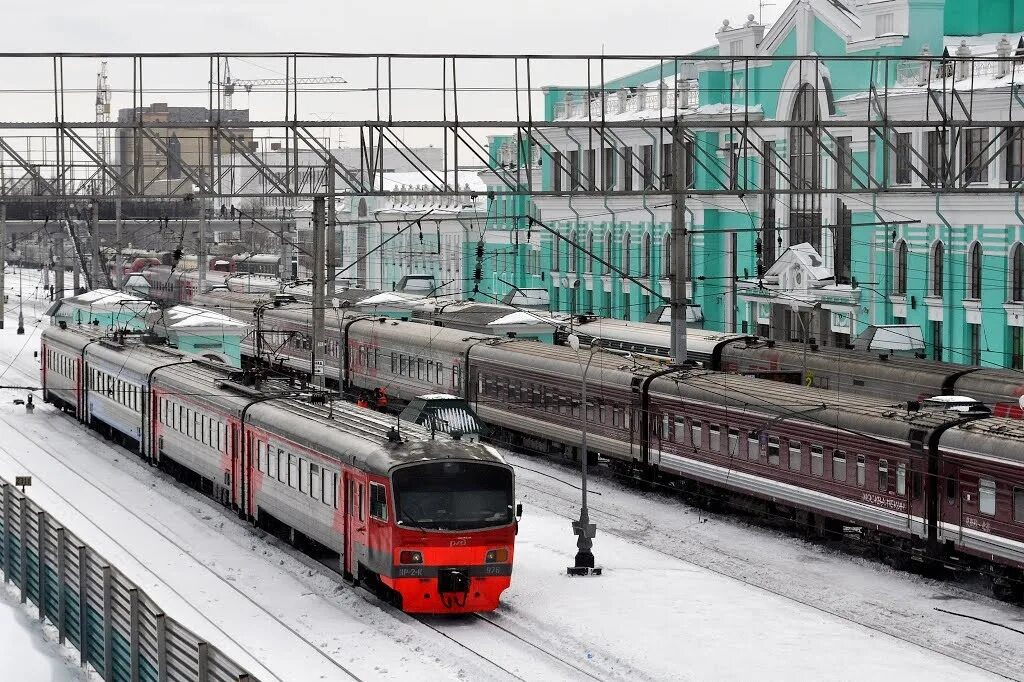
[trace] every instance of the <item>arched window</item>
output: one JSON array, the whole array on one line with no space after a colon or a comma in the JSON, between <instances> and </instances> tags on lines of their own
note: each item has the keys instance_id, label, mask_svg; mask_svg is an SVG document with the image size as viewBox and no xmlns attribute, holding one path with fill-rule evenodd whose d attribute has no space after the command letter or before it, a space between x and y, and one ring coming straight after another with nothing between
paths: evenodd
<instances>
[{"instance_id":1,"label":"arched window","mask_svg":"<svg viewBox=\"0 0 1024 682\"><path fill-rule=\"evenodd\" d=\"M814 124L820 119L817 90L809 84L804 83L797 94L791 114L792 121L796 123L807 123L806 127L795 126L789 130L789 156L791 187L797 192L792 195L790 205L790 244L810 243L820 254L822 217L821 204L821 154L819 144L815 138Z\"/></svg>"},{"instance_id":2,"label":"arched window","mask_svg":"<svg viewBox=\"0 0 1024 682\"><path fill-rule=\"evenodd\" d=\"M561 269L560 264L562 240L558 234L552 234L551 257L551 270L558 273Z\"/></svg>"},{"instance_id":3,"label":"arched window","mask_svg":"<svg viewBox=\"0 0 1024 682\"><path fill-rule=\"evenodd\" d=\"M645 232L642 238L642 246L640 268L640 276L649 276L651 273L652 242L650 234Z\"/></svg>"},{"instance_id":4,"label":"arched window","mask_svg":"<svg viewBox=\"0 0 1024 682\"><path fill-rule=\"evenodd\" d=\"M594 248L595 244L593 231L589 229L587 236L586 247L587 251L586 258L586 271L588 274L594 272L594 263L595 263L593 254L595 253Z\"/></svg>"},{"instance_id":5,"label":"arched window","mask_svg":"<svg viewBox=\"0 0 1024 682\"><path fill-rule=\"evenodd\" d=\"M897 295L905 295L907 292L907 272L908 246L906 240L900 240L897 244L895 257L894 278L894 293Z\"/></svg>"},{"instance_id":6,"label":"arched window","mask_svg":"<svg viewBox=\"0 0 1024 682\"><path fill-rule=\"evenodd\" d=\"M603 268L604 274L610 274L611 270L610 265L612 261L612 240L613 238L612 231L610 228L605 232L604 239L603 252L602 256L606 264Z\"/></svg>"},{"instance_id":7,"label":"arched window","mask_svg":"<svg viewBox=\"0 0 1024 682\"><path fill-rule=\"evenodd\" d=\"M1011 251L1010 266L1011 273L1010 280L1010 301L1015 302L1024 302L1024 244L1017 242L1013 247Z\"/></svg>"},{"instance_id":8,"label":"arched window","mask_svg":"<svg viewBox=\"0 0 1024 682\"><path fill-rule=\"evenodd\" d=\"M569 240L570 238L568 257L568 272L573 273L577 272L578 253L579 249L577 240L579 236L573 231L568 234Z\"/></svg>"},{"instance_id":9,"label":"arched window","mask_svg":"<svg viewBox=\"0 0 1024 682\"><path fill-rule=\"evenodd\" d=\"M663 237L661 252L662 278L669 279L673 276L672 247L672 235L667 231Z\"/></svg>"},{"instance_id":10,"label":"arched window","mask_svg":"<svg viewBox=\"0 0 1024 682\"><path fill-rule=\"evenodd\" d=\"M358 217L366 217L368 214L368 209L367 204L365 199L360 199L358 206Z\"/></svg>"},{"instance_id":11,"label":"arched window","mask_svg":"<svg viewBox=\"0 0 1024 682\"><path fill-rule=\"evenodd\" d=\"M623 234L622 241L621 266L622 272L626 275L631 274L631 236L628 231Z\"/></svg>"},{"instance_id":12,"label":"arched window","mask_svg":"<svg viewBox=\"0 0 1024 682\"><path fill-rule=\"evenodd\" d=\"M931 258L931 281L930 292L933 297L943 297L944 265L944 247L941 241L937 241L932 249Z\"/></svg>"},{"instance_id":13,"label":"arched window","mask_svg":"<svg viewBox=\"0 0 1024 682\"><path fill-rule=\"evenodd\" d=\"M967 286L967 297L971 299L980 299L982 295L982 251L980 243L974 242L970 247L968 251Z\"/></svg>"}]
</instances>

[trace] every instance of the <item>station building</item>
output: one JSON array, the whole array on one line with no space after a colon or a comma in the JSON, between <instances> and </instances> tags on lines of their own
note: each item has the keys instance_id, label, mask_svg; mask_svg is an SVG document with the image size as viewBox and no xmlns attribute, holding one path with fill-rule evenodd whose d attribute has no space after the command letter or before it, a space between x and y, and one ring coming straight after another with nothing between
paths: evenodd
<instances>
[{"instance_id":1,"label":"station building","mask_svg":"<svg viewBox=\"0 0 1024 682\"><path fill-rule=\"evenodd\" d=\"M770 28L750 18L709 28L709 45L684 59L666 61L591 89L572 84L545 89L545 115L551 121L682 119L685 127L686 183L696 191L722 189L717 195L696 193L685 200L690 251L686 294L699 313L691 321L709 329L844 346L869 325L908 324L921 327L928 357L953 362L1022 368L1024 360L1024 212L1019 193L1024 174L1024 136L997 123L1024 119L1024 0L794 0ZM513 287L547 289L553 310L639 320L664 302L670 291L671 197L664 194L671 149L667 133L657 127L616 130L614 143L572 128L545 128L542 149L504 136L489 139L493 169L480 174L488 189L507 190L507 178L553 191L571 188L645 190L643 195L613 198L597 196L494 197L487 205L486 242L499 257L483 258L482 288L498 298ZM733 129L707 126L709 121L802 121L807 127ZM901 129L891 121L922 121L936 125ZM625 278L586 253L590 252L630 275ZM982 121L992 125L961 128L963 122Z\"/></svg>"}]
</instances>

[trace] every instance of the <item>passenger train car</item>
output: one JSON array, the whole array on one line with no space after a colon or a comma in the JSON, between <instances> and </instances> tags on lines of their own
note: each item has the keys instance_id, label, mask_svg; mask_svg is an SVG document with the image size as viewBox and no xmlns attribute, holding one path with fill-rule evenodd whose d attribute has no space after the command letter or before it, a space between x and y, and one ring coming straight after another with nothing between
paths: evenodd
<instances>
[{"instance_id":1,"label":"passenger train car","mask_svg":"<svg viewBox=\"0 0 1024 682\"><path fill-rule=\"evenodd\" d=\"M292 397L257 392L233 381L228 369L163 348L103 338L52 326L42 334L42 379L44 399L61 407L99 431L138 451L143 458L195 484L255 523L328 556L343 575L378 588L407 612L458 613L494 610L510 582L517 518L512 470L492 447L444 437L437 438L409 423L397 430L391 417L346 405L316 406Z\"/></svg>"},{"instance_id":2,"label":"passenger train car","mask_svg":"<svg viewBox=\"0 0 1024 682\"><path fill-rule=\"evenodd\" d=\"M1019 370L977 367L854 350L769 340L747 335L699 330L687 330L687 357L708 369L791 381L794 376L802 378L812 385L839 393L917 401L940 395L963 395L972 397L990 406L996 415L1020 419L1024 416L1019 400L1024 393L1024 373ZM656 358L669 358L670 330L666 325L583 317L575 325L562 328L555 341L563 344L569 333L576 333L584 346L598 338L603 347Z\"/></svg>"}]
</instances>

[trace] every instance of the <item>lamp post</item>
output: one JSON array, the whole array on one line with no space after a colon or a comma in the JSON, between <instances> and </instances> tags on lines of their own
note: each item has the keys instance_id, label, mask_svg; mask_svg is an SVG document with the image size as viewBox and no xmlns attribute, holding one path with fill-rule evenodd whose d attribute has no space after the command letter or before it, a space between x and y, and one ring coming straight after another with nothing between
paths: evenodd
<instances>
[{"instance_id":1,"label":"lamp post","mask_svg":"<svg viewBox=\"0 0 1024 682\"><path fill-rule=\"evenodd\" d=\"M596 525L590 522L587 500L588 466L587 432L588 428L587 399L587 376L599 342L596 338L591 343L588 361L585 366L579 353L580 339L576 334L569 334L568 343L575 353L580 366L582 379L581 398L582 423L581 436L581 507L579 520L572 522L573 533L578 537L574 566L566 568L569 575L601 575L601 568L595 568L595 559L592 551L593 539L596 535Z\"/></svg>"},{"instance_id":2,"label":"lamp post","mask_svg":"<svg viewBox=\"0 0 1024 682\"><path fill-rule=\"evenodd\" d=\"M803 354L801 383L808 386L807 377L807 357L809 336L808 327L808 323L804 323L803 312L799 303L794 302L791 306L799 321L803 332ZM813 315L820 307L820 302L815 302L810 308L811 322L813 322Z\"/></svg>"}]
</instances>

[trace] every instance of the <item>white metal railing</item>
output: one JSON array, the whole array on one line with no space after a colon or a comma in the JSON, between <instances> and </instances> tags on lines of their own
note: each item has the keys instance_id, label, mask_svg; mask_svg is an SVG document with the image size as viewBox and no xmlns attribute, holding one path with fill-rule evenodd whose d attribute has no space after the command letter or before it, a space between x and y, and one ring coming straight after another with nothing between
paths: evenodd
<instances>
[{"instance_id":1,"label":"white metal railing","mask_svg":"<svg viewBox=\"0 0 1024 682\"><path fill-rule=\"evenodd\" d=\"M695 81L687 81L686 87L642 88L605 93L603 98L598 96L589 97L589 102L581 95L568 95L565 101L556 103L554 109L554 120L562 120L590 117L596 119L624 114L634 114L644 111L657 111L661 109L684 109L697 107L699 100L699 90Z\"/></svg>"},{"instance_id":2,"label":"white metal railing","mask_svg":"<svg viewBox=\"0 0 1024 682\"><path fill-rule=\"evenodd\" d=\"M896 84L900 87L922 86L943 81L961 82L969 86L971 82L981 79L997 79L1012 75L1024 75L1024 63L997 59L976 59L968 60L951 58L943 60L906 60L899 63L896 70Z\"/></svg>"}]
</instances>

